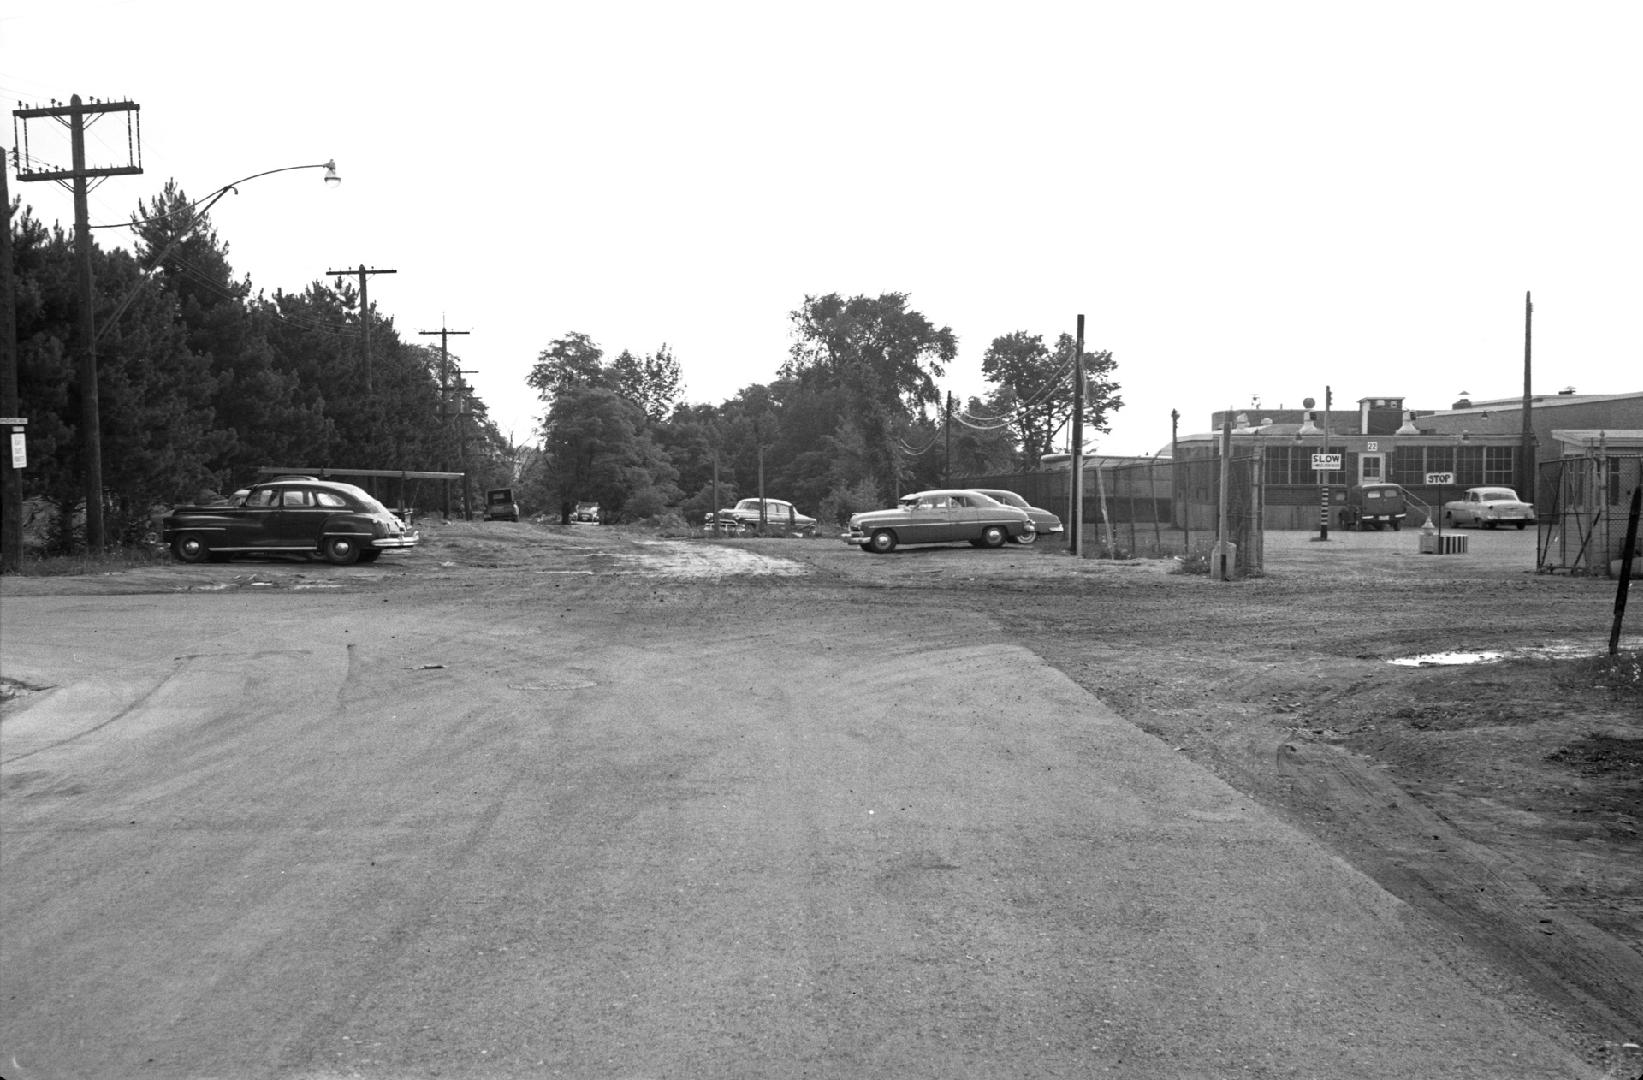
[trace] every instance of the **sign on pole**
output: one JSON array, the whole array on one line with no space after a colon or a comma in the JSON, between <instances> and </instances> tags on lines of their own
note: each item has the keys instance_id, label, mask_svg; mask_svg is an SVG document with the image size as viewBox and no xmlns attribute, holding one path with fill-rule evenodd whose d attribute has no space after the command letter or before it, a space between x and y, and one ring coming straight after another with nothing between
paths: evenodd
<instances>
[{"instance_id":1,"label":"sign on pole","mask_svg":"<svg viewBox=\"0 0 1643 1080\"><path fill-rule=\"evenodd\" d=\"M1318 471L1339 471L1343 464L1343 455L1338 453L1314 453L1312 457L1312 469Z\"/></svg>"},{"instance_id":2,"label":"sign on pole","mask_svg":"<svg viewBox=\"0 0 1643 1080\"><path fill-rule=\"evenodd\" d=\"M1453 485L1455 482L1455 474L1452 472L1430 472L1425 474L1425 483L1428 485Z\"/></svg>"}]
</instances>

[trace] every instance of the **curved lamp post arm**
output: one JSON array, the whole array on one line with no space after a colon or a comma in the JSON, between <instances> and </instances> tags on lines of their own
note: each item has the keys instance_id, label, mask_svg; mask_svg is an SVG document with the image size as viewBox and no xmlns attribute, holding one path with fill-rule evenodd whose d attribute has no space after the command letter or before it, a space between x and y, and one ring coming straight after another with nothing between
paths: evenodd
<instances>
[{"instance_id":1,"label":"curved lamp post arm","mask_svg":"<svg viewBox=\"0 0 1643 1080\"><path fill-rule=\"evenodd\" d=\"M237 186L251 180L281 172L309 169L326 169L324 181L328 186L340 184L341 179L336 170L335 160L321 163L285 167L263 171L240 179L219 188L206 197L189 205L188 209L195 211L195 226L191 226L180 233L152 259L148 268L142 271L141 279L102 321L95 337L99 342L134 300L145 284L150 280L149 276L171 252L175 250L194 230L200 217L229 192L237 193ZM136 226L152 219L129 223ZM116 226L92 226L96 228Z\"/></svg>"}]
</instances>

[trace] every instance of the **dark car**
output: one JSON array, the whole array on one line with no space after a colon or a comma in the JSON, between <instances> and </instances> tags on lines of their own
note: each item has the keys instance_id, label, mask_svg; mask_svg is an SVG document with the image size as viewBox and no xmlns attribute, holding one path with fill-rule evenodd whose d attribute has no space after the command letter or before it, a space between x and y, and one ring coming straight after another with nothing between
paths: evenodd
<instances>
[{"instance_id":1,"label":"dark car","mask_svg":"<svg viewBox=\"0 0 1643 1080\"><path fill-rule=\"evenodd\" d=\"M291 479L257 484L223 505L177 507L162 519L162 540L180 561L191 563L222 559L235 554L298 554L321 557L337 565L374 561L383 551L408 549L418 544L418 534L367 492L352 484L310 479Z\"/></svg>"},{"instance_id":2,"label":"dark car","mask_svg":"<svg viewBox=\"0 0 1643 1080\"><path fill-rule=\"evenodd\" d=\"M1342 525L1348 529L1361 531L1372 528L1378 531L1390 527L1395 531L1400 529L1407 516L1407 504L1404 489L1396 483L1366 483L1355 486L1348 492L1346 505L1342 510Z\"/></svg>"},{"instance_id":3,"label":"dark car","mask_svg":"<svg viewBox=\"0 0 1643 1080\"><path fill-rule=\"evenodd\" d=\"M519 508L514 499L513 489L509 488L489 489L486 494L486 502L483 514L483 520L499 520L517 522L519 518Z\"/></svg>"},{"instance_id":4,"label":"dark car","mask_svg":"<svg viewBox=\"0 0 1643 1080\"><path fill-rule=\"evenodd\" d=\"M922 492L902 497L897 508L857 514L851 518L844 540L870 553L885 554L902 545L943 544L963 541L977 547L997 548L1032 533L1034 526L1027 511L1007 506L978 491L942 489Z\"/></svg>"}]
</instances>

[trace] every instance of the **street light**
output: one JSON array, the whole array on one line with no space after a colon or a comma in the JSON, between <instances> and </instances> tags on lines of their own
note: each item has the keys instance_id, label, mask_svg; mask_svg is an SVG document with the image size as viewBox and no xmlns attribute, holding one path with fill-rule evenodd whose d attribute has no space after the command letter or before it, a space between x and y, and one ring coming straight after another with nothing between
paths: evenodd
<instances>
[{"instance_id":1,"label":"street light","mask_svg":"<svg viewBox=\"0 0 1643 1080\"><path fill-rule=\"evenodd\" d=\"M328 189L341 183L334 159L321 163L284 167L253 174L222 186L203 198L182 209L195 210L196 221L227 193L237 193L237 186L251 180L281 172L308 169L325 169L323 180ZM138 282L104 319L96 334L96 340L100 340L135 299L150 275L192 232L191 227L175 236L167 246L154 257ZM126 224L89 226L95 228L128 227L157 219L150 218Z\"/></svg>"}]
</instances>

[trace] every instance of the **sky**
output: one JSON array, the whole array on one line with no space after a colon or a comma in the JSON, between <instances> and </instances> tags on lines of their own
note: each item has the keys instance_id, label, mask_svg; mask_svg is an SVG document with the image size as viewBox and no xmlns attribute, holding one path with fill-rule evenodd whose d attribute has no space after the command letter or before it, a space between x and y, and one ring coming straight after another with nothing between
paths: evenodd
<instances>
[{"instance_id":1,"label":"sky","mask_svg":"<svg viewBox=\"0 0 1643 1080\"><path fill-rule=\"evenodd\" d=\"M809 296L905 294L911 307L958 336L959 354L938 383L960 400L988 392L980 362L992 339L1020 330L1053 341L1084 317L1086 349L1112 351L1122 406L1085 452L1148 455L1168 446L1174 410L1183 435L1209 431L1214 411L1295 408L1330 387L1337 410L1367 396L1402 395L1417 410L1522 394L1526 294L1533 292L1533 390L1619 393L1643 388L1643 3L1619 2L1228 3L693 0L689 2L288 0L275 6L188 0L8 0L0 9L0 90L12 110L83 98L139 103L142 176L111 176L90 193L92 224L123 222L171 178L193 199L252 174L335 159L341 185L299 168L247 181L210 211L235 273L261 290L298 292L336 268L394 269L369 279L370 300L407 341L438 345L441 326L476 391L505 435L528 442L543 410L524 378L553 340L584 332L607 353L673 351L688 402L717 404L776 375L793 341L791 315ZM43 221L73 225L71 193L57 183L15 181L10 187ZM127 162L127 126L117 113L89 129L90 164ZM27 121L32 157L67 162L60 124ZM99 245L131 247L129 230L99 229Z\"/></svg>"}]
</instances>

